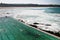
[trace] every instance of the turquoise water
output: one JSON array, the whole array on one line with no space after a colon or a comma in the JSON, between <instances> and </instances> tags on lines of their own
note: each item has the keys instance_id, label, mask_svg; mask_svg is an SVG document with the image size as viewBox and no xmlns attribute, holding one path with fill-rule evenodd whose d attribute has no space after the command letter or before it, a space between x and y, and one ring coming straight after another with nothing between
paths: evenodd
<instances>
[{"instance_id":1,"label":"turquoise water","mask_svg":"<svg viewBox=\"0 0 60 40\"><path fill-rule=\"evenodd\" d=\"M47 11L44 12L53 13L59 13L60 15L60 8L58 7L54 8L48 8L44 9Z\"/></svg>"},{"instance_id":2,"label":"turquoise water","mask_svg":"<svg viewBox=\"0 0 60 40\"><path fill-rule=\"evenodd\" d=\"M29 27L26 25L18 21L13 18L7 17L8 18L4 17L1 17L0 20L0 40L60 40L60 39L57 38L42 32L30 27Z\"/></svg>"}]
</instances>

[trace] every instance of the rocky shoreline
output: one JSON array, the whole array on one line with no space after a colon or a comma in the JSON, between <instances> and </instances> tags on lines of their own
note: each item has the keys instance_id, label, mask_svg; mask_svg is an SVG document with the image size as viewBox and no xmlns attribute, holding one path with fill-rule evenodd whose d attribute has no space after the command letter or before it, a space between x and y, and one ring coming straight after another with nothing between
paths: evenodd
<instances>
[{"instance_id":1,"label":"rocky shoreline","mask_svg":"<svg viewBox=\"0 0 60 40\"><path fill-rule=\"evenodd\" d=\"M36 23L30 24L27 23L27 25L31 26L40 30L47 32L56 36L60 37L60 31L58 32L48 31L50 30L46 31L48 30L44 30L40 28L39 29L37 25L40 23L34 22ZM19 19L21 20L17 20L26 24L23 20ZM45 24L47 26L53 26L50 24ZM42 23L39 24L44 25L43 23ZM48 29L47 27L46 29Z\"/></svg>"},{"instance_id":2,"label":"rocky shoreline","mask_svg":"<svg viewBox=\"0 0 60 40\"><path fill-rule=\"evenodd\" d=\"M30 24L25 21L23 20L25 19L18 18L16 17L14 16L14 17L11 15L13 15L15 14L6 13L5 14L1 14L0 16L2 17L6 17L7 19L7 17L13 17L13 19L15 17L15 18L15 19L28 25L38 29L49 33L54 35L60 37L60 30L55 30L50 28L48 28L52 26L52 24L47 24L36 22Z\"/></svg>"}]
</instances>

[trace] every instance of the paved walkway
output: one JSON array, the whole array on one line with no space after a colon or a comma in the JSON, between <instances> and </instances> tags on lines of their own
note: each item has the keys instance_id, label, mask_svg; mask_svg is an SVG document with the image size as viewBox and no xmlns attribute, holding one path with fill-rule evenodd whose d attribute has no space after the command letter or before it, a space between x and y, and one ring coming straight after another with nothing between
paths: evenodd
<instances>
[{"instance_id":1,"label":"paved walkway","mask_svg":"<svg viewBox=\"0 0 60 40\"><path fill-rule=\"evenodd\" d=\"M19 22L16 20L12 18L8 17L8 18L3 17L1 18L0 19L0 40L60 40L54 37L44 33L32 28L27 26L28 25L25 25L20 22Z\"/></svg>"}]
</instances>

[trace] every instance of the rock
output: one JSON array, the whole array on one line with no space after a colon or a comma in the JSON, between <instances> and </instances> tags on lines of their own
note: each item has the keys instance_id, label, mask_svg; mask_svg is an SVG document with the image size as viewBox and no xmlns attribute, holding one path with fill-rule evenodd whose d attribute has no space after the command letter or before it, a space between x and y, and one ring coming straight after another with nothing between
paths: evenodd
<instances>
[{"instance_id":1,"label":"rock","mask_svg":"<svg viewBox=\"0 0 60 40\"><path fill-rule=\"evenodd\" d=\"M9 16L4 16L7 18Z\"/></svg>"},{"instance_id":2,"label":"rock","mask_svg":"<svg viewBox=\"0 0 60 40\"><path fill-rule=\"evenodd\" d=\"M51 26L51 24L45 24L45 26Z\"/></svg>"},{"instance_id":3,"label":"rock","mask_svg":"<svg viewBox=\"0 0 60 40\"><path fill-rule=\"evenodd\" d=\"M29 25L34 27L37 28L37 26L32 24L29 24Z\"/></svg>"},{"instance_id":4,"label":"rock","mask_svg":"<svg viewBox=\"0 0 60 40\"><path fill-rule=\"evenodd\" d=\"M26 23L22 20L19 20L24 23Z\"/></svg>"},{"instance_id":5,"label":"rock","mask_svg":"<svg viewBox=\"0 0 60 40\"><path fill-rule=\"evenodd\" d=\"M5 13L8 14L10 13Z\"/></svg>"},{"instance_id":6,"label":"rock","mask_svg":"<svg viewBox=\"0 0 60 40\"><path fill-rule=\"evenodd\" d=\"M40 24L36 22L34 23L32 24Z\"/></svg>"}]
</instances>

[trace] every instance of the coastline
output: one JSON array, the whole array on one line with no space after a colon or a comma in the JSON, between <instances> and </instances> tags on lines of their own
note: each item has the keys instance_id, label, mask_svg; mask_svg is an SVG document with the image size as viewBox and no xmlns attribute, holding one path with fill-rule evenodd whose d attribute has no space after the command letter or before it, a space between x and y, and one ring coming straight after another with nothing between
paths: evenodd
<instances>
[{"instance_id":1,"label":"coastline","mask_svg":"<svg viewBox=\"0 0 60 40\"><path fill-rule=\"evenodd\" d=\"M8 4L0 3L0 7L60 7L60 5L54 5L52 4L46 5L34 4Z\"/></svg>"},{"instance_id":2,"label":"coastline","mask_svg":"<svg viewBox=\"0 0 60 40\"><path fill-rule=\"evenodd\" d=\"M57 36L52 34L39 29L29 25L25 23L26 22L22 19L18 20L17 18L13 18L25 25L27 25L27 26L37 30L47 34L48 35L52 36L56 38L60 39L60 37Z\"/></svg>"},{"instance_id":3,"label":"coastline","mask_svg":"<svg viewBox=\"0 0 60 40\"><path fill-rule=\"evenodd\" d=\"M11 14L9 12L6 12L7 15ZM24 22L27 22L22 19L21 20L23 20ZM40 30L36 28L37 30ZM7 8L6 6L5 8ZM27 12L26 10L25 12ZM36 12L33 12L36 13ZM41 12L39 11L39 12ZM16 15L14 14L14 15ZM3 7L2 7L3 8ZM25 7L24 7L25 8ZM16 9L16 8L15 9ZM34 10L35 11L35 10ZM18 14L19 15L19 14ZM6 15L5 16L6 16ZM31 26L32 27L32 26ZM54 31L53 31L54 32ZM50 33L49 34L50 34Z\"/></svg>"}]
</instances>

